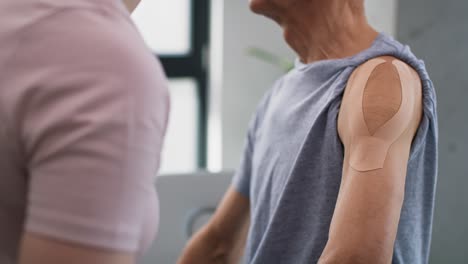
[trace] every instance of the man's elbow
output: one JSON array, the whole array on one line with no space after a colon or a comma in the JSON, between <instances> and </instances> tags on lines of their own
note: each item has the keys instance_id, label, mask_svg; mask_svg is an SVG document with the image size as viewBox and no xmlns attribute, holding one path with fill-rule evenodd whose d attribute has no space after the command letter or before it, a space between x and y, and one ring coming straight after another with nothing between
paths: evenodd
<instances>
[{"instance_id":1,"label":"man's elbow","mask_svg":"<svg viewBox=\"0 0 468 264\"><path fill-rule=\"evenodd\" d=\"M376 262L375 259L370 258L352 257L339 257L341 258L337 258L322 260L321 258L318 263L319 264L369 264L371 263L374 264L376 263L381 264L379 263L384 264L384 263L385 262ZM385 263L385 264L389 264L387 263Z\"/></svg>"},{"instance_id":2,"label":"man's elbow","mask_svg":"<svg viewBox=\"0 0 468 264\"><path fill-rule=\"evenodd\" d=\"M346 253L335 253L331 254L325 253L319 258L318 264L371 264L369 263L376 264L387 264L391 263L391 257L388 257L383 254L377 252L373 252L369 250L351 250Z\"/></svg>"}]
</instances>

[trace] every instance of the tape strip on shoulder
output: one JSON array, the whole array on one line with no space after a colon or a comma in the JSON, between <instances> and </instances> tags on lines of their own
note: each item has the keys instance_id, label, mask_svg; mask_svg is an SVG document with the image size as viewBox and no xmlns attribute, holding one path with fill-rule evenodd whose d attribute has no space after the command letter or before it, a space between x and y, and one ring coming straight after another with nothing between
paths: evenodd
<instances>
[{"instance_id":1,"label":"tape strip on shoulder","mask_svg":"<svg viewBox=\"0 0 468 264\"><path fill-rule=\"evenodd\" d=\"M354 134L351 141L350 154L349 162L351 167L356 170L362 172L370 171L384 168L385 163L390 147L403 134L410 124L414 109L413 103L414 101L414 94L411 89L414 84L414 79L408 66L402 62L394 59L392 63L395 66L400 78L401 95L402 101L397 113L388 121L380 127L371 135L366 125L362 105L358 111L353 111L354 115L349 125ZM374 59L362 66L352 85L350 94L351 98L355 98L359 102L363 102L364 91L367 83L371 75L375 68L386 61L382 59Z\"/></svg>"}]
</instances>

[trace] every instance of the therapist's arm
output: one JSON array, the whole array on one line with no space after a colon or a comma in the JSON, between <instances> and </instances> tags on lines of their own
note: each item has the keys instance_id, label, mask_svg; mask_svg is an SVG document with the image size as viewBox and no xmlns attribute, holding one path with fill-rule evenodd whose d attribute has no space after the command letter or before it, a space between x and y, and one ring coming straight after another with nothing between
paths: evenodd
<instances>
[{"instance_id":1,"label":"therapist's arm","mask_svg":"<svg viewBox=\"0 0 468 264\"><path fill-rule=\"evenodd\" d=\"M215 214L207 225L200 230L188 243L180 259L177 264L233 264L239 262L245 243L249 222L249 200L236 191L231 187L225 195Z\"/></svg>"},{"instance_id":2,"label":"therapist's arm","mask_svg":"<svg viewBox=\"0 0 468 264\"><path fill-rule=\"evenodd\" d=\"M23 78L28 85L18 87L15 99L19 110L17 119L28 177L28 193L25 224L18 259L20 264L135 264L135 258L142 253L153 232L151 227L145 228L145 224L156 209L155 203L156 199L153 180L158 170L159 156L167 122L168 102L165 79L161 68L139 37L132 24L119 13L107 12L90 8L59 10L28 28L14 61L10 67L19 67L27 78Z\"/></svg>"},{"instance_id":3,"label":"therapist's arm","mask_svg":"<svg viewBox=\"0 0 468 264\"><path fill-rule=\"evenodd\" d=\"M419 79L413 70L406 66L407 72L411 78L406 78L399 77L396 69L392 64L392 58L384 58L388 61L375 68L365 86L349 85L346 89L338 123L340 136L345 148L345 155L342 181L336 206L329 232L329 240L319 261L320 264L387 264L391 263L404 196L407 167L412 140L419 125L422 110L421 101L421 88ZM391 146L387 153L383 167L375 163L375 157L380 150L380 145L373 142L377 131L382 134L398 133L396 141ZM407 100L410 105L411 111L403 113L404 117L392 126L403 126L404 131L401 135L399 130L384 126L399 111L401 102ZM361 149L356 149L356 139L368 133L373 134L361 145ZM357 90L357 94L362 93L365 88L363 101L356 101L357 97L352 96L351 90ZM353 78L362 78L358 69ZM409 98L402 98L404 89ZM359 123L365 123L365 127L359 127ZM407 118L408 122L402 120Z\"/></svg>"},{"instance_id":4,"label":"therapist's arm","mask_svg":"<svg viewBox=\"0 0 468 264\"><path fill-rule=\"evenodd\" d=\"M20 255L19 264L35 264L39 263L56 264L84 264L135 264L134 256L131 254L114 252L84 247L76 244L66 243L43 237L30 233L26 233L23 238Z\"/></svg>"}]
</instances>

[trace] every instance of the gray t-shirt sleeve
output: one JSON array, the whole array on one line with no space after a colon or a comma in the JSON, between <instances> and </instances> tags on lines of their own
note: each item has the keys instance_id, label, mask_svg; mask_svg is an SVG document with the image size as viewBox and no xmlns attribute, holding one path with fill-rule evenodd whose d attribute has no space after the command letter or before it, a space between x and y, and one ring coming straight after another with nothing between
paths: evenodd
<instances>
[{"instance_id":1,"label":"gray t-shirt sleeve","mask_svg":"<svg viewBox=\"0 0 468 264\"><path fill-rule=\"evenodd\" d=\"M283 79L281 77L274 85L272 89L268 90L260 101L255 113L249 124L243 152L240 164L234 176L232 183L233 187L240 193L246 197L249 197L250 189L250 181L252 173L252 165L254 158L255 144L257 133L261 126L262 120L267 111L271 96L280 85Z\"/></svg>"},{"instance_id":2,"label":"gray t-shirt sleeve","mask_svg":"<svg viewBox=\"0 0 468 264\"><path fill-rule=\"evenodd\" d=\"M235 174L233 180L233 187L241 194L246 197L249 197L250 187L250 181L252 170L252 161L254 148L255 122L256 117L252 120L248 130L245 144L244 149L241 160L240 165Z\"/></svg>"}]
</instances>

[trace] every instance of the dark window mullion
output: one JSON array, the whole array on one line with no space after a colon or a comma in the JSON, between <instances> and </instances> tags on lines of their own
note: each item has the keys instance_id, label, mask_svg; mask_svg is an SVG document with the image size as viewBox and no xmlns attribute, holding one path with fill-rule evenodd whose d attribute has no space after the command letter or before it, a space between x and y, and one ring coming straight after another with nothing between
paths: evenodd
<instances>
[{"instance_id":1,"label":"dark window mullion","mask_svg":"<svg viewBox=\"0 0 468 264\"><path fill-rule=\"evenodd\" d=\"M199 65L198 75L197 79L198 83L199 101L199 111L200 115L199 128L199 158L198 162L200 168L206 168L207 164L207 137L208 103L209 99L207 70L204 66L204 58L205 50L209 42L209 30L210 4L210 0L192 0L192 22L194 26L192 31L193 51L195 57Z\"/></svg>"},{"instance_id":2,"label":"dark window mullion","mask_svg":"<svg viewBox=\"0 0 468 264\"><path fill-rule=\"evenodd\" d=\"M195 57L160 57L160 59L166 72L169 78L175 78L192 77L196 78L199 74L200 68L200 64Z\"/></svg>"},{"instance_id":3,"label":"dark window mullion","mask_svg":"<svg viewBox=\"0 0 468 264\"><path fill-rule=\"evenodd\" d=\"M197 86L198 103L199 107L198 137L198 167L202 169L206 168L207 162L207 130L208 108L209 95L208 90L208 74L204 64L204 57L205 48L208 47L209 39L209 17L210 13L209 6L210 0L192 0L191 28L191 52L187 54L172 56L162 55L160 59L166 73L169 78L191 78L195 79Z\"/></svg>"}]
</instances>

